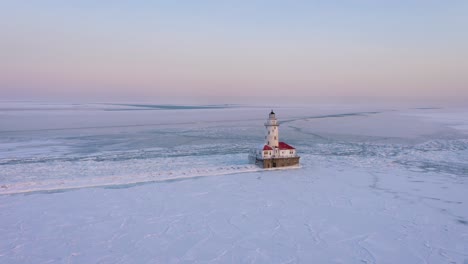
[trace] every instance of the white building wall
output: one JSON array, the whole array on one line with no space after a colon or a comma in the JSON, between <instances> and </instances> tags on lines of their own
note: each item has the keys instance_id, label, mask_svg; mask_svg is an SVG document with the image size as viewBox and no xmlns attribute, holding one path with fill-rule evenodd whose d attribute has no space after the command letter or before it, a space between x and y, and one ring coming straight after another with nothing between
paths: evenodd
<instances>
[{"instance_id":1,"label":"white building wall","mask_svg":"<svg viewBox=\"0 0 468 264\"><path fill-rule=\"evenodd\" d=\"M257 157L258 158L264 159L277 158L281 158L296 157L296 151L295 149L289 150L281 150L277 148L272 150L264 150L261 148L260 148L253 152L253 155Z\"/></svg>"},{"instance_id":2,"label":"white building wall","mask_svg":"<svg viewBox=\"0 0 468 264\"><path fill-rule=\"evenodd\" d=\"M271 150L259 150L259 153L258 154L261 158L266 159L273 157L273 151Z\"/></svg>"},{"instance_id":3,"label":"white building wall","mask_svg":"<svg viewBox=\"0 0 468 264\"><path fill-rule=\"evenodd\" d=\"M278 155L278 157L295 157L296 155L296 151L295 149L289 150L289 149L287 150L279 150Z\"/></svg>"}]
</instances>

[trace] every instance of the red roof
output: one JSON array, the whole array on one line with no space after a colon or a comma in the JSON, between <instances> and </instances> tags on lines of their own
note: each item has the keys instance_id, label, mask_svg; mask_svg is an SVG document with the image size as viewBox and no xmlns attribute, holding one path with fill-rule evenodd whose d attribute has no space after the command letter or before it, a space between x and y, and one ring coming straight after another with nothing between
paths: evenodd
<instances>
[{"instance_id":1,"label":"red roof","mask_svg":"<svg viewBox=\"0 0 468 264\"><path fill-rule=\"evenodd\" d=\"M263 150L273 150L270 146L266 145L264 145Z\"/></svg>"},{"instance_id":2,"label":"red roof","mask_svg":"<svg viewBox=\"0 0 468 264\"><path fill-rule=\"evenodd\" d=\"M289 149L289 150L291 149L295 149L295 148L283 142L279 142L279 148L280 150L284 150Z\"/></svg>"}]
</instances>

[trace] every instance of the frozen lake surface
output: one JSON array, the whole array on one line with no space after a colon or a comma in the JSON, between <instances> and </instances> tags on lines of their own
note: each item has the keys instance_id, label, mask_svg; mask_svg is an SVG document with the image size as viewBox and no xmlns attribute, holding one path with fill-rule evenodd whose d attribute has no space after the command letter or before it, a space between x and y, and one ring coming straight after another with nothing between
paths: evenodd
<instances>
[{"instance_id":1,"label":"frozen lake surface","mask_svg":"<svg viewBox=\"0 0 468 264\"><path fill-rule=\"evenodd\" d=\"M80 104L21 102L0 102L0 263L383 263L468 263L468 107L452 107L332 104L292 105L274 108L280 123L280 138L296 147L301 158L301 167L292 169L264 170L247 163L247 151L263 141L265 120L270 108L252 105L183 105L106 103Z\"/></svg>"}]
</instances>

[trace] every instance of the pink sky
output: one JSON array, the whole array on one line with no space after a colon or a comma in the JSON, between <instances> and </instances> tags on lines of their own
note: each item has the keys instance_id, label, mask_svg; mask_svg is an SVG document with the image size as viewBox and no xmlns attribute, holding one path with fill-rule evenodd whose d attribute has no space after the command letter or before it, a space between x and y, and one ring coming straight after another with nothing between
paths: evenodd
<instances>
[{"instance_id":1,"label":"pink sky","mask_svg":"<svg viewBox=\"0 0 468 264\"><path fill-rule=\"evenodd\" d=\"M0 96L13 98L59 96L123 96L138 95L142 97L173 96L261 96L265 95L336 96L468 96L468 38L466 29L468 5L460 2L406 6L402 3L380 5L365 3L356 6L298 3L289 6L261 1L255 4L221 5L207 0L193 6L170 4L122 4L110 7L85 1L81 4L64 4L59 1L48 1L44 5L4 3L0 5L2 43L0 50Z\"/></svg>"}]
</instances>

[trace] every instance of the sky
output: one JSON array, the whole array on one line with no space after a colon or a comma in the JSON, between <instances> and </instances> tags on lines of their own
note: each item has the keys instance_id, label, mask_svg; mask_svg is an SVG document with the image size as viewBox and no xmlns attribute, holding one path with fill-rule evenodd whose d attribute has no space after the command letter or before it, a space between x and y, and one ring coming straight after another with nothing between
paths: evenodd
<instances>
[{"instance_id":1,"label":"sky","mask_svg":"<svg viewBox=\"0 0 468 264\"><path fill-rule=\"evenodd\" d=\"M468 1L358 1L279 1L275 0L223 1L89 1L0 1L0 99L69 98L152 98L168 96L299 96L366 96L393 97L397 96L468 97Z\"/></svg>"}]
</instances>

